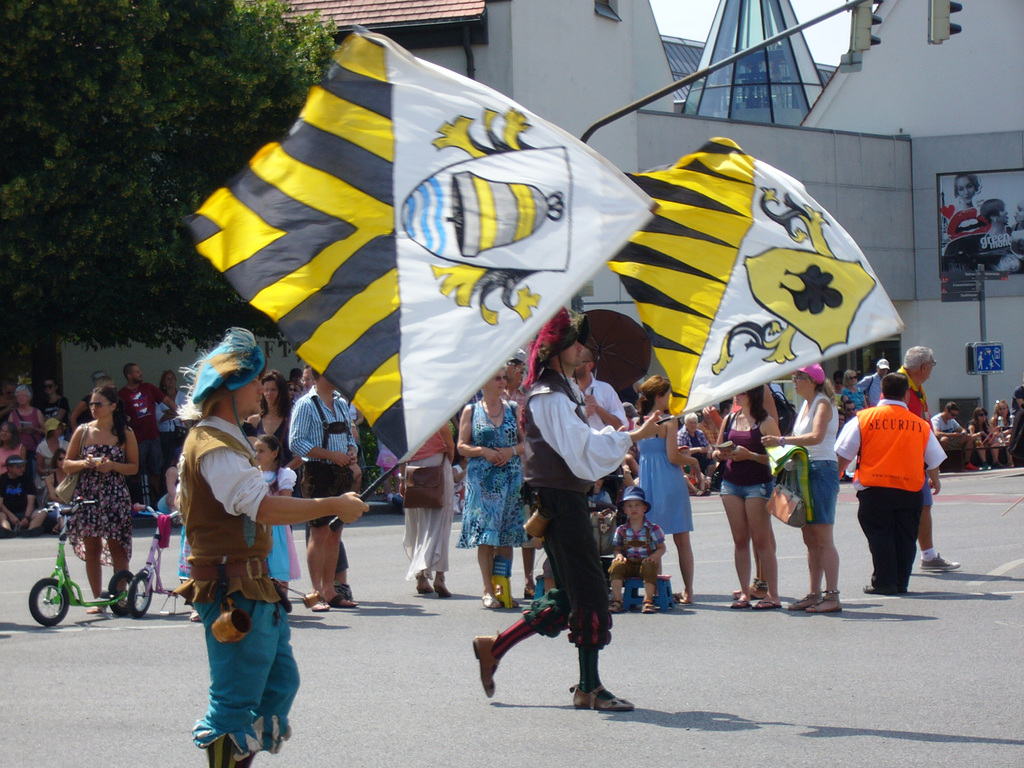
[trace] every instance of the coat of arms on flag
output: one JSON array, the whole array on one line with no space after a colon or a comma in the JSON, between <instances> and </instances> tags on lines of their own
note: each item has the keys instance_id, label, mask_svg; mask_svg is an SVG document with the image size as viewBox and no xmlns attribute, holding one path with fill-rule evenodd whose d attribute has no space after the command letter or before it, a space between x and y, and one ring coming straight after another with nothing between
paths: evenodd
<instances>
[{"instance_id":1,"label":"coat of arms on flag","mask_svg":"<svg viewBox=\"0 0 1024 768\"><path fill-rule=\"evenodd\" d=\"M650 217L651 200L597 153L499 93L435 65L416 59L387 38L357 30L340 45L322 82L312 89L301 115L287 137L260 150L238 176L213 194L188 223L199 250L249 302L273 318L300 356L322 372L362 411L385 444L401 458L429 437L514 350L528 339Z\"/></svg>"},{"instance_id":2,"label":"coat of arms on flag","mask_svg":"<svg viewBox=\"0 0 1024 768\"><path fill-rule=\"evenodd\" d=\"M673 168L630 177L660 205L656 215L610 263L635 301L658 358L673 384L672 410L697 409L827 357L835 356L898 332L903 325L861 250L834 218L810 196L797 180L750 156L729 139L714 139L695 154L684 157Z\"/></svg>"}]
</instances>

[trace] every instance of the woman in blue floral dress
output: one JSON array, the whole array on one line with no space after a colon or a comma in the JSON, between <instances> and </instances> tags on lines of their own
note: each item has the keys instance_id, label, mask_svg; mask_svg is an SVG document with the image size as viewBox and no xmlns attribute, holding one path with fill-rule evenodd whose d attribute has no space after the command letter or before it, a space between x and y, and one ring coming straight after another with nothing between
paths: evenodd
<instances>
[{"instance_id":1,"label":"woman in blue floral dress","mask_svg":"<svg viewBox=\"0 0 1024 768\"><path fill-rule=\"evenodd\" d=\"M133 431L128 427L121 402L113 386L93 390L89 399L89 409L95 420L79 427L72 436L64 466L69 474L80 474L74 496L96 501L68 519L67 528L75 553L86 563L86 573L94 598L99 598L102 586L102 565L113 565L115 571L128 569L132 546L131 501L124 477L138 471L138 445ZM96 614L103 613L105 608L89 608L87 613Z\"/></svg>"},{"instance_id":2,"label":"woman in blue floral dress","mask_svg":"<svg viewBox=\"0 0 1024 768\"><path fill-rule=\"evenodd\" d=\"M498 556L511 560L513 547L521 546L526 541L523 510L520 495L522 480L521 456L525 448L519 429L517 408L503 399L506 377L503 369L483 385L481 401L466 407L461 415L458 448L460 455L468 458L465 501L461 534L457 548L477 548L483 584L483 605L487 608L498 608L502 606L493 593L492 579L494 558Z\"/></svg>"}]
</instances>

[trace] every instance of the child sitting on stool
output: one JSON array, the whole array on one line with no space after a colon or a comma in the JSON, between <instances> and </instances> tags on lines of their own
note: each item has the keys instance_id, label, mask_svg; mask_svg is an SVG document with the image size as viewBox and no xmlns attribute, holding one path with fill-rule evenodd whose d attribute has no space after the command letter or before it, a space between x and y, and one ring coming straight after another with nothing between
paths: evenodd
<instances>
[{"instance_id":1,"label":"child sitting on stool","mask_svg":"<svg viewBox=\"0 0 1024 768\"><path fill-rule=\"evenodd\" d=\"M627 516L627 522L616 529L612 539L614 555L609 571L612 591L612 598L609 608L612 613L620 613L624 610L622 595L624 581L628 578L641 578L644 584L645 595L641 613L656 613L654 600L662 557L666 551L665 536L660 526L647 520L645 515L652 508L640 486L630 486L625 489L619 508Z\"/></svg>"}]
</instances>

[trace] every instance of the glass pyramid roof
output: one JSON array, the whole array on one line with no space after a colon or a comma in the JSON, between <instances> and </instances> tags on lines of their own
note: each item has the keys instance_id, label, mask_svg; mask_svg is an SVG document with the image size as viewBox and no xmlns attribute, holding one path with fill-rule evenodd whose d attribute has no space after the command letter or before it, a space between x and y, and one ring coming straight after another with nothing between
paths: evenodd
<instances>
[{"instance_id":1,"label":"glass pyramid roof","mask_svg":"<svg viewBox=\"0 0 1024 768\"><path fill-rule=\"evenodd\" d=\"M683 111L687 114L764 123L799 125L822 91L823 85L802 33L798 33L764 50L756 52L694 84L689 91ZM798 24L789 0L721 0L700 63L702 69Z\"/></svg>"}]
</instances>

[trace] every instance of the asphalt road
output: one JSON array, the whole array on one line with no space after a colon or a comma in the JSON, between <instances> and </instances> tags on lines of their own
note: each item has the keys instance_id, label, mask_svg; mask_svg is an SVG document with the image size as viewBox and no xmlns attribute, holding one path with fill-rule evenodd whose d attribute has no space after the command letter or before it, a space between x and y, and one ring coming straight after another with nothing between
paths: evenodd
<instances>
[{"instance_id":1,"label":"asphalt road","mask_svg":"<svg viewBox=\"0 0 1024 768\"><path fill-rule=\"evenodd\" d=\"M860 593L871 572L867 546L856 522L856 501L848 484L842 488L836 531L844 612L830 616L728 610L735 579L729 530L718 497L695 499L696 606L653 615L616 616L612 644L601 656L602 678L611 690L636 702L636 712L615 715L573 710L568 689L577 679L576 654L565 639L531 638L507 655L497 674L497 694L490 701L482 693L469 640L512 623L515 613L481 608L475 553L453 549L448 585L457 594L449 600L417 596L406 575L400 516L371 516L345 530L358 609L314 615L298 605L292 617L293 643L304 680L292 713L293 738L277 756L260 755L255 765L306 766L484 766L584 765L945 766L1024 766L1020 695L1024 665L1024 503L1000 516L1024 491L1024 470L946 476L934 510L936 543L945 557L963 562L962 570L942 575L914 574L908 597L873 597ZM190 743L190 727L205 708L207 669L202 635L179 603L177 615L160 616L161 597L143 620L86 617L78 607L55 629L40 628L26 607L30 587L51 571L56 539L0 541L0 655L3 659L1 766L45 765L87 767L206 765L205 756ZM807 592L805 553L798 531L777 528L781 593L790 600ZM137 534L132 567L141 568L150 542L149 532ZM177 552L175 540L162 573L172 579ZM670 545L667 572L681 585ZM84 566L74 559L72 577L84 580ZM513 587L521 594L523 572L517 567Z\"/></svg>"}]
</instances>

